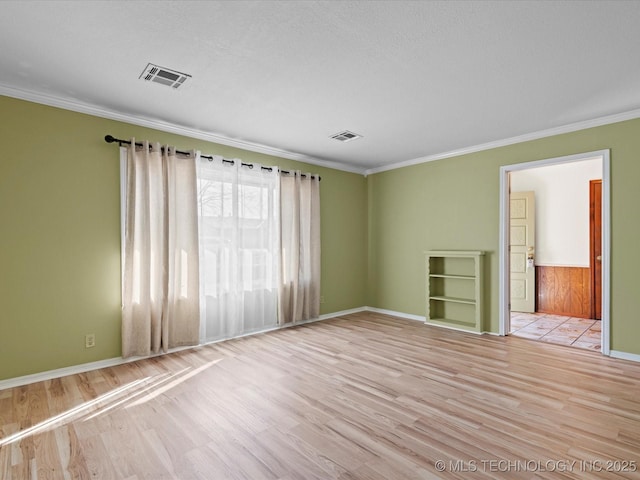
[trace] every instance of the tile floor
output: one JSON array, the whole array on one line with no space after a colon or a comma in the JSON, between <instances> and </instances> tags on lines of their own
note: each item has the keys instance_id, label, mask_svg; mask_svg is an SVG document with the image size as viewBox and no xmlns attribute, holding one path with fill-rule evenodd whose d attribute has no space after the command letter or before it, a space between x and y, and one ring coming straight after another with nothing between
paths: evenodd
<instances>
[{"instance_id":1,"label":"tile floor","mask_svg":"<svg viewBox=\"0 0 640 480\"><path fill-rule=\"evenodd\" d=\"M527 313L511 312L511 334L516 336L570 346L600 351L601 347L601 321L540 313Z\"/></svg>"}]
</instances>

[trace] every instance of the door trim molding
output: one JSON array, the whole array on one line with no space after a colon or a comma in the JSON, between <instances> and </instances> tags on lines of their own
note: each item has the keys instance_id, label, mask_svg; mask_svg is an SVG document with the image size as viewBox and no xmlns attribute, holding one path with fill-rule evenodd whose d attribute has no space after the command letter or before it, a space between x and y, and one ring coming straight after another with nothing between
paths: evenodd
<instances>
[{"instance_id":1,"label":"door trim molding","mask_svg":"<svg viewBox=\"0 0 640 480\"><path fill-rule=\"evenodd\" d=\"M609 356L611 351L610 340L610 220L611 216L610 207L610 149L601 150L516 164L500 166L500 188L499 211L500 220L499 245L499 335L503 336L507 334L510 328L509 285L509 248L508 244L509 236L509 173L516 171L551 165L582 161L599 157L602 159L602 288L601 351L603 355Z\"/></svg>"}]
</instances>

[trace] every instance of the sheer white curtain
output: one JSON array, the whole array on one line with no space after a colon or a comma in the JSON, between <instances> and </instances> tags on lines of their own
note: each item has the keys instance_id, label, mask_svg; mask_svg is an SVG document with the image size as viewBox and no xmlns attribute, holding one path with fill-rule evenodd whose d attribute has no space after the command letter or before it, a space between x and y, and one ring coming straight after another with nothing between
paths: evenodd
<instances>
[{"instance_id":1,"label":"sheer white curtain","mask_svg":"<svg viewBox=\"0 0 640 480\"><path fill-rule=\"evenodd\" d=\"M279 291L279 324L292 323L319 317L320 305L320 200L319 177L308 174L301 175L300 171L292 171L289 175L283 174L280 177L281 265L281 279Z\"/></svg>"},{"instance_id":2,"label":"sheer white curtain","mask_svg":"<svg viewBox=\"0 0 640 480\"><path fill-rule=\"evenodd\" d=\"M200 229L202 341L209 341L236 336L277 326L278 274L279 250L278 171L274 168L263 168L258 163L250 167L241 165L241 161L229 162L215 156L213 160L202 158L198 159L198 201Z\"/></svg>"},{"instance_id":3,"label":"sheer white curtain","mask_svg":"<svg viewBox=\"0 0 640 480\"><path fill-rule=\"evenodd\" d=\"M144 356L178 346L198 344L199 337L199 252L198 248L195 153L189 158L178 158L174 148L144 142L141 148L135 148L135 139L132 138L126 161L125 178L125 208L123 254L123 282L122 351L123 357L138 355Z\"/></svg>"}]
</instances>

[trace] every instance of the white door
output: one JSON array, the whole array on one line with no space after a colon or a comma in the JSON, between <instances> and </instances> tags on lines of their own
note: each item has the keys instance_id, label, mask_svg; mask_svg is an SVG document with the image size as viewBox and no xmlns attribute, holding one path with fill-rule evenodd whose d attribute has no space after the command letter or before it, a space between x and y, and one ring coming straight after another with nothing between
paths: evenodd
<instances>
[{"instance_id":1,"label":"white door","mask_svg":"<svg viewBox=\"0 0 640 480\"><path fill-rule=\"evenodd\" d=\"M534 264L535 246L535 198L534 192L510 192L510 291L511 295L510 304L510 311L534 313L535 309L535 268Z\"/></svg>"}]
</instances>

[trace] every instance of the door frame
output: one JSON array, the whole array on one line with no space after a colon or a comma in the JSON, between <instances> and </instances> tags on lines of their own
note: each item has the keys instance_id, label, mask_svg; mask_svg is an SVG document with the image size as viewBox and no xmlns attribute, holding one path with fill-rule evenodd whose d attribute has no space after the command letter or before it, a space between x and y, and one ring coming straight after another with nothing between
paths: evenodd
<instances>
[{"instance_id":1,"label":"door frame","mask_svg":"<svg viewBox=\"0 0 640 480\"><path fill-rule=\"evenodd\" d=\"M509 176L510 172L552 165L575 162L601 157L602 161L602 286L601 353L610 356L610 211L610 149L601 150L516 164L500 166L500 188L499 211L500 224L499 237L499 336L506 336L510 329L509 257Z\"/></svg>"}]
</instances>

